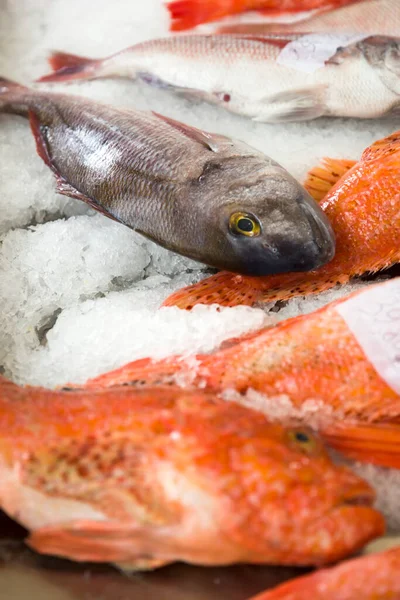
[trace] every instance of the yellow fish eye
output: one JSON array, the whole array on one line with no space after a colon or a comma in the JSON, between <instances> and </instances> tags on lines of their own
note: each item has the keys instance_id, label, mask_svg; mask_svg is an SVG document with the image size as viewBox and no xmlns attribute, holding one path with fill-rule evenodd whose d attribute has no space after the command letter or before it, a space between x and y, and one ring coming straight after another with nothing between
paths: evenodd
<instances>
[{"instance_id":1,"label":"yellow fish eye","mask_svg":"<svg viewBox=\"0 0 400 600\"><path fill-rule=\"evenodd\" d=\"M308 453L313 451L317 448L317 443L316 439L312 434L305 430L301 429L296 429L288 431L288 436L290 441L299 448Z\"/></svg>"},{"instance_id":2,"label":"yellow fish eye","mask_svg":"<svg viewBox=\"0 0 400 600\"><path fill-rule=\"evenodd\" d=\"M250 214L239 212L231 214L229 221L229 227L232 233L239 235L243 235L249 237L254 237L260 235L261 231L261 226L257 218Z\"/></svg>"}]
</instances>

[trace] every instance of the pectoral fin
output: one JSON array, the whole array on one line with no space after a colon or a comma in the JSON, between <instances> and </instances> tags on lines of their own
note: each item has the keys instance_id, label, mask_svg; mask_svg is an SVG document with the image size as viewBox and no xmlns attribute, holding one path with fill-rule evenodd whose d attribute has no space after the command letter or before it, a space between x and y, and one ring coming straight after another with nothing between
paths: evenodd
<instances>
[{"instance_id":1,"label":"pectoral fin","mask_svg":"<svg viewBox=\"0 0 400 600\"><path fill-rule=\"evenodd\" d=\"M203 131L160 114L153 111L153 114L179 131L186 136L214 152L219 152L221 143L225 143L228 141L226 137L215 134L208 133Z\"/></svg>"},{"instance_id":2,"label":"pectoral fin","mask_svg":"<svg viewBox=\"0 0 400 600\"><path fill-rule=\"evenodd\" d=\"M27 539L27 544L33 549L40 553L63 557L81 562L107 562L118 563L122 569L144 569L153 568L170 561L153 557L152 553L157 551L153 536L149 529L129 522L97 521L78 520L53 526L44 527L33 531Z\"/></svg>"},{"instance_id":3,"label":"pectoral fin","mask_svg":"<svg viewBox=\"0 0 400 600\"><path fill-rule=\"evenodd\" d=\"M366 462L385 467L400 468L400 424L393 423L383 424L362 424L341 422L322 429L321 435L330 447L338 451L347 457L357 461Z\"/></svg>"},{"instance_id":4,"label":"pectoral fin","mask_svg":"<svg viewBox=\"0 0 400 600\"><path fill-rule=\"evenodd\" d=\"M316 86L314 87L300 89L288 92L282 92L271 97L265 97L263 101L265 105L265 112L261 115L253 118L254 121L275 123L308 120L315 119L324 115L326 111L324 99L324 86Z\"/></svg>"}]
</instances>

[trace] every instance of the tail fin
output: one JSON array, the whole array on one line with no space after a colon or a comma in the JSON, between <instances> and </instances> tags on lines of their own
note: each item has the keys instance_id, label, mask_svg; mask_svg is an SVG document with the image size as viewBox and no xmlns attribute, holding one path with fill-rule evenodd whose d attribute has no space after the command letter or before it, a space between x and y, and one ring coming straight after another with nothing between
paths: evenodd
<instances>
[{"instance_id":1,"label":"tail fin","mask_svg":"<svg viewBox=\"0 0 400 600\"><path fill-rule=\"evenodd\" d=\"M61 82L95 78L99 75L96 74L98 67L102 61L98 59L93 59L66 53L62 52L53 52L48 59L49 63L53 70L53 72L38 79L37 82Z\"/></svg>"},{"instance_id":2,"label":"tail fin","mask_svg":"<svg viewBox=\"0 0 400 600\"><path fill-rule=\"evenodd\" d=\"M400 424L383 423L381 424L364 424L342 422L324 427L321 433L322 437L330 447L338 451L347 457L358 461L372 463L379 466L400 469Z\"/></svg>"},{"instance_id":3,"label":"tail fin","mask_svg":"<svg viewBox=\"0 0 400 600\"><path fill-rule=\"evenodd\" d=\"M171 0L167 3L167 7L170 13L172 22L170 29L173 31L179 31L193 28L200 24L216 20L225 16L231 12L236 12L232 2L223 3L222 8L220 3L214 0Z\"/></svg>"},{"instance_id":4,"label":"tail fin","mask_svg":"<svg viewBox=\"0 0 400 600\"><path fill-rule=\"evenodd\" d=\"M31 91L27 87L1 76L0 77L0 112L5 113L18 114L27 117L28 113L28 109L26 102L22 101L25 92Z\"/></svg>"}]
</instances>

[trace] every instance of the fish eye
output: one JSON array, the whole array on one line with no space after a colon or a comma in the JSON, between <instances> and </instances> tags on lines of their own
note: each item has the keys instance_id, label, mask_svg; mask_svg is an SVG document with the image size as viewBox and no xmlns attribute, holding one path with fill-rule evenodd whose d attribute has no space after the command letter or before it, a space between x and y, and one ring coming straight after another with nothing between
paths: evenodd
<instances>
[{"instance_id":1,"label":"fish eye","mask_svg":"<svg viewBox=\"0 0 400 600\"><path fill-rule=\"evenodd\" d=\"M317 444L315 439L313 435L306 431L302 429L296 429L288 432L289 437L290 441L300 448L306 452L311 452L315 449Z\"/></svg>"},{"instance_id":2,"label":"fish eye","mask_svg":"<svg viewBox=\"0 0 400 600\"><path fill-rule=\"evenodd\" d=\"M260 235L261 231L261 226L257 218L253 215L246 213L239 212L231 214L229 221L229 227L231 232L236 235L243 235L249 237L254 237Z\"/></svg>"}]
</instances>

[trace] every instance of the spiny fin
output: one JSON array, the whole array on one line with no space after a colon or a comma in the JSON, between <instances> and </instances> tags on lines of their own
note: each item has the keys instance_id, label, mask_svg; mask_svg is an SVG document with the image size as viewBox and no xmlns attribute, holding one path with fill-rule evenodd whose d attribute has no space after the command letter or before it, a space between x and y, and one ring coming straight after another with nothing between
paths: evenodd
<instances>
[{"instance_id":1,"label":"spiny fin","mask_svg":"<svg viewBox=\"0 0 400 600\"><path fill-rule=\"evenodd\" d=\"M257 284L254 278L246 277L226 272L221 272L195 284L186 287L170 295L164 302L162 306L176 306L182 309L191 310L195 304L218 304L222 306L231 306L244 305L251 306L258 300L260 293L260 288Z\"/></svg>"},{"instance_id":2,"label":"spiny fin","mask_svg":"<svg viewBox=\"0 0 400 600\"><path fill-rule=\"evenodd\" d=\"M110 562L128 563L134 567L136 555L139 560L142 555L148 554L147 528L132 523L113 521L93 521L80 520L39 528L31 533L27 540L29 546L40 553L65 557L77 561Z\"/></svg>"},{"instance_id":3,"label":"spiny fin","mask_svg":"<svg viewBox=\"0 0 400 600\"><path fill-rule=\"evenodd\" d=\"M99 59L93 59L75 55L62 52L53 52L48 59L53 71L53 73L43 76L36 81L41 82L62 82L80 79L90 79L96 77L96 68L99 64Z\"/></svg>"},{"instance_id":4,"label":"spiny fin","mask_svg":"<svg viewBox=\"0 0 400 600\"><path fill-rule=\"evenodd\" d=\"M368 148L362 153L361 161L365 161L376 160L380 159L385 158L395 153L400 151L400 131L398 131L385 138L376 141Z\"/></svg>"},{"instance_id":5,"label":"spiny fin","mask_svg":"<svg viewBox=\"0 0 400 600\"><path fill-rule=\"evenodd\" d=\"M266 108L270 109L270 113L266 113L261 116L254 117L253 120L259 122L281 123L295 121L299 121L315 119L324 115L326 108L323 100L324 86L315 86L288 92L282 92L270 97L266 97L262 100Z\"/></svg>"},{"instance_id":6,"label":"spiny fin","mask_svg":"<svg viewBox=\"0 0 400 600\"><path fill-rule=\"evenodd\" d=\"M347 457L358 461L370 463L381 466L400 469L400 424L393 423L365 424L340 422L322 428L321 435L330 447L338 451Z\"/></svg>"},{"instance_id":7,"label":"spiny fin","mask_svg":"<svg viewBox=\"0 0 400 600\"><path fill-rule=\"evenodd\" d=\"M139 386L148 385L166 385L171 383L175 374L182 370L183 364L172 357L167 359L159 361L155 361L149 358L141 359L134 361L114 370L101 375L95 378L89 379L83 387L88 388L102 388L123 385Z\"/></svg>"},{"instance_id":8,"label":"spiny fin","mask_svg":"<svg viewBox=\"0 0 400 600\"><path fill-rule=\"evenodd\" d=\"M305 188L316 201L321 201L330 190L358 161L335 159L326 157L322 159L321 165L313 168L308 172L304 185Z\"/></svg>"},{"instance_id":9,"label":"spiny fin","mask_svg":"<svg viewBox=\"0 0 400 600\"><path fill-rule=\"evenodd\" d=\"M220 149L219 142L226 142L229 138L215 134L211 134L165 116L153 111L153 114L179 131L188 137L212 151L217 153Z\"/></svg>"}]
</instances>

